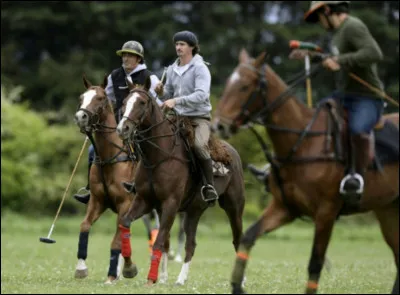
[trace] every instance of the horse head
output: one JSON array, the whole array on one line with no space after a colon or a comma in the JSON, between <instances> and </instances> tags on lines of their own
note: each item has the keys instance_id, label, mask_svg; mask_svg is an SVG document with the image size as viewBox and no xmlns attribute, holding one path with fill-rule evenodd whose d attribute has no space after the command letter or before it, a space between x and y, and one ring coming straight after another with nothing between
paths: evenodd
<instances>
[{"instance_id":1,"label":"horse head","mask_svg":"<svg viewBox=\"0 0 400 295\"><path fill-rule=\"evenodd\" d=\"M83 77L83 82L86 89L84 93L80 95L80 102L78 110L75 114L75 121L82 131L89 132L96 128L94 127L105 119L105 111L109 105L108 99L105 90L107 83L107 76L104 77L103 85L97 86L93 86L88 80L84 74Z\"/></svg>"},{"instance_id":2,"label":"horse head","mask_svg":"<svg viewBox=\"0 0 400 295\"><path fill-rule=\"evenodd\" d=\"M221 137L228 138L237 132L238 128L247 123L259 110L263 108L263 95L267 90L267 82L266 73L263 67L264 59L267 53L263 52L255 59L250 57L245 49L242 49L239 56L239 64L233 71L226 83L222 96L217 106L212 125L213 130L217 131Z\"/></svg>"},{"instance_id":3,"label":"horse head","mask_svg":"<svg viewBox=\"0 0 400 295\"><path fill-rule=\"evenodd\" d=\"M155 100L150 96L149 91L151 83L150 77L147 77L146 81L144 86L138 86L132 83L127 79L126 80L128 87L130 91L128 95L124 100L122 106L122 110L123 116L117 127L117 132L121 139L125 140L131 137L137 129L142 128L151 124L150 119L152 111L151 111L155 106Z\"/></svg>"}]
</instances>

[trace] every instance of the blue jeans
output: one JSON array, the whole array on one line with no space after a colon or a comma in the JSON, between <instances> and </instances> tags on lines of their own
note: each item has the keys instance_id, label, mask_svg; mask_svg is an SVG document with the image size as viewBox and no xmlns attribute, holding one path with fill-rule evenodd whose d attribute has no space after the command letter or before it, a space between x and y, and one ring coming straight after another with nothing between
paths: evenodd
<instances>
[{"instance_id":1,"label":"blue jeans","mask_svg":"<svg viewBox=\"0 0 400 295\"><path fill-rule=\"evenodd\" d=\"M93 146L92 143L89 147L88 152L88 161L89 165L93 163L95 156L95 151Z\"/></svg>"},{"instance_id":2,"label":"blue jeans","mask_svg":"<svg viewBox=\"0 0 400 295\"><path fill-rule=\"evenodd\" d=\"M333 98L342 103L344 108L348 113L348 127L351 135L369 134L378 122L383 113L384 103L382 99L373 98L367 97L356 96L347 94L342 95L337 92L333 92L328 98Z\"/></svg>"}]
</instances>

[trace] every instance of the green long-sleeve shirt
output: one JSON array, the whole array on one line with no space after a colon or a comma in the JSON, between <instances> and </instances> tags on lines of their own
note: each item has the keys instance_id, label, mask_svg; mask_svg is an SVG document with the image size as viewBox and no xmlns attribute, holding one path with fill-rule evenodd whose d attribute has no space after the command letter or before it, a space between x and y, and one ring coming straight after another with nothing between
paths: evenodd
<instances>
[{"instance_id":1,"label":"green long-sleeve shirt","mask_svg":"<svg viewBox=\"0 0 400 295\"><path fill-rule=\"evenodd\" d=\"M350 71L376 88L383 90L383 84L379 78L377 70L377 63L383 59L383 54L377 43L370 33L365 24L359 19L349 15L335 32L332 41L332 53L338 57L338 62L342 68L338 76L338 90L345 93L363 96L372 96L377 97L376 93L349 76Z\"/></svg>"}]
</instances>

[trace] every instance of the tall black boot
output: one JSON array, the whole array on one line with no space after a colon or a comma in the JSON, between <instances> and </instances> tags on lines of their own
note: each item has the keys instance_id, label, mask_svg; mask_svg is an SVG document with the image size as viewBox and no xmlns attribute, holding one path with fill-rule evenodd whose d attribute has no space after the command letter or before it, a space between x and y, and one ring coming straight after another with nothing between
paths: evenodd
<instances>
[{"instance_id":1,"label":"tall black boot","mask_svg":"<svg viewBox=\"0 0 400 295\"><path fill-rule=\"evenodd\" d=\"M202 194L204 201L208 202L212 202L218 199L218 195L214 187L214 183L212 165L212 159L210 158L208 159L199 159L200 165L206 181L206 183L201 189Z\"/></svg>"},{"instance_id":2,"label":"tall black boot","mask_svg":"<svg viewBox=\"0 0 400 295\"><path fill-rule=\"evenodd\" d=\"M73 196L76 200L84 204L86 204L89 202L90 196L90 185L89 187L90 179L90 171L92 163L89 163L88 168L88 182L86 187L80 189L78 192L78 193ZM86 190L87 192L88 193L79 194L79 191L81 191L82 190Z\"/></svg>"}]
</instances>

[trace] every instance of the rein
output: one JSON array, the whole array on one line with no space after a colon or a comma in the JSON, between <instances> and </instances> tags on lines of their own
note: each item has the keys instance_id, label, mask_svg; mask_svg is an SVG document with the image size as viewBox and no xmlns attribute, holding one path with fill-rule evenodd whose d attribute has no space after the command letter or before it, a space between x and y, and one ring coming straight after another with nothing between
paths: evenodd
<instances>
[{"instance_id":1,"label":"rein","mask_svg":"<svg viewBox=\"0 0 400 295\"><path fill-rule=\"evenodd\" d=\"M79 130L83 133L88 137L92 144L95 152L95 157L92 163L98 165L100 171L101 179L106 196L108 197L110 196L107 185L106 186L104 171L102 167L108 164L115 164L119 162L133 161L131 162L137 161L136 157L132 151L116 144L103 136L106 141L120 150L117 153L117 154L108 159L104 160L101 159L96 142L93 137L93 133L103 134L108 133L116 132L116 127L111 127L100 123L99 111L105 110L108 104L107 97L105 101L101 106L97 108L95 112L91 112L86 109L81 108L77 109L84 112L89 116L90 130ZM125 153L124 152L128 155L120 157L121 153Z\"/></svg>"}]
</instances>

